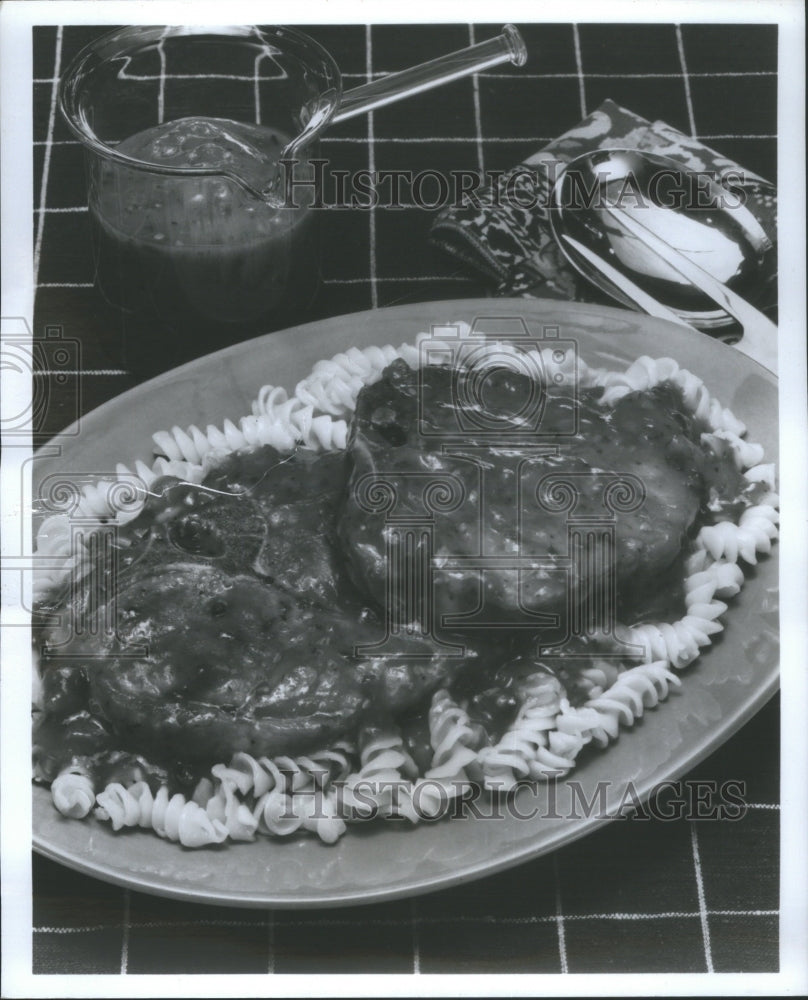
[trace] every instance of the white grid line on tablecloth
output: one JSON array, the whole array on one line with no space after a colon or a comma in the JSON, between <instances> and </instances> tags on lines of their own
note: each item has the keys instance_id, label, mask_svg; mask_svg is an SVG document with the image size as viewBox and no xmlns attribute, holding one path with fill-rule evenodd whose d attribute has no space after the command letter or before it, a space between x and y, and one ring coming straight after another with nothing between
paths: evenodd
<instances>
[{"instance_id":1,"label":"white grid line on tablecloth","mask_svg":"<svg viewBox=\"0 0 808 1000\"><path fill-rule=\"evenodd\" d=\"M54 80L52 86L46 141L41 178L39 214L35 237L33 267L33 279L35 285L38 279L45 223L44 210L47 203L47 188L52 148L51 144L53 139L56 117L56 110L58 94L58 79L60 75L63 30L60 25L57 29L54 56Z\"/></svg>"},{"instance_id":2,"label":"white grid line on tablecloth","mask_svg":"<svg viewBox=\"0 0 808 1000\"><path fill-rule=\"evenodd\" d=\"M88 211L88 205L82 206L74 206L48 207L42 206L34 210L36 214L40 215L49 214L71 214L84 213Z\"/></svg>"},{"instance_id":3,"label":"white grid line on tablecloth","mask_svg":"<svg viewBox=\"0 0 808 1000\"><path fill-rule=\"evenodd\" d=\"M706 903L698 841L695 822L691 820L690 824L691 846L699 906L699 911L707 973L714 972L708 913Z\"/></svg>"},{"instance_id":4,"label":"white grid line on tablecloth","mask_svg":"<svg viewBox=\"0 0 808 1000\"><path fill-rule=\"evenodd\" d=\"M779 917L779 909L740 910L719 909L700 911L663 911L654 913L632 912L562 914L563 923L591 921L644 922L656 920L700 920L704 917L755 918ZM407 918L373 918L373 924L379 926L409 928L431 925L460 924L493 924L522 925L559 924L558 913L550 915L514 917L500 914L436 916L419 915L414 926L412 914ZM194 920L166 920L128 921L129 930L192 927L250 927L263 926L261 921L210 918ZM361 927L367 925L367 918L315 917L308 919L281 920L284 927ZM75 927L33 926L34 933L70 934L89 933L116 928L116 923L106 923Z\"/></svg>"},{"instance_id":5,"label":"white grid line on tablecloth","mask_svg":"<svg viewBox=\"0 0 808 1000\"><path fill-rule=\"evenodd\" d=\"M369 276L371 296L371 308L378 308L378 303L376 244L376 224L375 209L372 205L369 210ZM371 109L367 115L368 169L373 177L376 167L375 152L374 113ZM373 78L372 33L372 27L368 24L365 29L366 82L370 82Z\"/></svg>"},{"instance_id":6,"label":"white grid line on tablecloth","mask_svg":"<svg viewBox=\"0 0 808 1000\"><path fill-rule=\"evenodd\" d=\"M697 131L688 71L683 37L680 24L676 24L676 35L678 56L682 69L682 76L686 103L688 116L691 132L693 138L697 137Z\"/></svg>"},{"instance_id":7,"label":"white grid line on tablecloth","mask_svg":"<svg viewBox=\"0 0 808 1000\"><path fill-rule=\"evenodd\" d=\"M579 98L581 114L582 118L587 116L587 110L585 80L583 69L580 36L577 24L573 24L573 37L576 66L576 75L578 80Z\"/></svg>"},{"instance_id":8,"label":"white grid line on tablecloth","mask_svg":"<svg viewBox=\"0 0 808 1000\"><path fill-rule=\"evenodd\" d=\"M467 283L473 279L455 275L432 275L430 276L414 276L376 277L376 283L430 282L452 282ZM323 279L323 285L351 285L368 284L372 279L362 277L361 278L341 279Z\"/></svg>"},{"instance_id":9,"label":"white grid line on tablecloth","mask_svg":"<svg viewBox=\"0 0 808 1000\"><path fill-rule=\"evenodd\" d=\"M374 136L374 144L431 144L442 143L461 144L476 143L481 140L475 135L464 136L388 137ZM777 133L704 133L697 136L700 140L730 139L747 140L778 139ZM487 136L483 135L481 139L482 143L523 143L531 142L547 144L557 138L553 136ZM320 139L321 145L330 144L362 144L368 141L366 137L341 137L325 136ZM51 146L78 146L82 144L77 140L57 140L50 143ZM35 140L33 144L37 146L49 145L45 140ZM54 211L46 207L45 211Z\"/></svg>"},{"instance_id":10,"label":"white grid line on tablecloth","mask_svg":"<svg viewBox=\"0 0 808 1000\"><path fill-rule=\"evenodd\" d=\"M166 69L166 60L164 48L164 38L161 38L157 46L157 50L159 55L160 67L158 94L158 106L157 110L158 116L158 124L163 125L165 116L165 105Z\"/></svg>"},{"instance_id":11,"label":"white grid line on tablecloth","mask_svg":"<svg viewBox=\"0 0 808 1000\"><path fill-rule=\"evenodd\" d=\"M58 369L54 370L46 369L38 369L32 372L32 377L67 376L88 376L97 375L101 376L124 375L131 374L127 370L119 369L78 369L68 370Z\"/></svg>"},{"instance_id":12,"label":"white grid line on tablecloth","mask_svg":"<svg viewBox=\"0 0 808 1000\"><path fill-rule=\"evenodd\" d=\"M586 914L563 915L559 899L556 914L545 917L511 918L499 915L435 917L411 915L409 921L379 921L392 926L411 926L413 937L413 964L421 961L415 947L421 926L457 923L501 924L506 923L543 923L559 925L559 913L562 923L585 920L647 921L651 920L684 919L705 921L708 916L720 916L755 919L777 917L778 910L723 910L709 911L700 903L699 911L689 912ZM446 137L376 137L375 131L370 131L367 139L350 137L345 139L325 137L323 143L367 143L375 147L375 142L392 144L429 143L475 143L479 149L483 143L546 143L552 137L497 136L485 137L480 127L470 136ZM381 278L376 275L372 277L353 279L329 279L326 284L359 284L385 282L468 281L469 279L452 276L421 276ZM585 74L581 72L566 74L546 74L548 77L565 77L578 80L582 91L587 78L630 77L640 79L646 76L686 80L681 73L659 74ZM729 133L700 136L703 140L718 139L775 139L775 134L735 134ZM108 923L98 927L78 928L34 928L39 933L69 934L110 928ZM35 143L46 148L47 158L53 145L78 145L77 140L53 140L53 129L49 127L49 138ZM187 927L208 923L220 926L255 926L251 921L188 921ZM362 927L364 920L360 917L353 919L340 920L327 918L316 923ZM775 73L702 74L693 72L689 77L714 76L776 76ZM45 282L39 287L93 287L92 283ZM496 74L497 77L514 79L539 78L545 74ZM268 927L267 931L270 963L274 960L274 932ZM747 805L748 809L780 809L777 803L756 803ZM45 203L47 194L53 194L43 188L40 214L60 209L49 209ZM157 925L169 928L185 926L184 922L168 920ZM122 370L96 370L86 374L104 374L110 372L125 374ZM129 924L128 917L124 921L131 927L156 926L148 923ZM86 207L68 208L60 211L86 211ZM296 921L291 926L307 926L310 921ZM368 72L355 75L363 80L368 78ZM371 74L374 78L385 74L373 73L371 65ZM496 75L478 74L480 79ZM372 50L367 53L372 58Z\"/></svg>"},{"instance_id":13,"label":"white grid line on tablecloth","mask_svg":"<svg viewBox=\"0 0 808 1000\"><path fill-rule=\"evenodd\" d=\"M256 57L254 63L254 78L253 87L255 124L258 125L262 124L260 93L260 77L259 68L260 64L265 54L262 50Z\"/></svg>"},{"instance_id":14,"label":"white grid line on tablecloth","mask_svg":"<svg viewBox=\"0 0 808 1000\"><path fill-rule=\"evenodd\" d=\"M412 942L413 960L413 966L412 971L414 975L420 975L420 951L419 928L419 922L417 908L417 900L413 898L410 904L410 918Z\"/></svg>"},{"instance_id":15,"label":"white grid line on tablecloth","mask_svg":"<svg viewBox=\"0 0 808 1000\"><path fill-rule=\"evenodd\" d=\"M566 947L566 936L562 902L561 881L558 863L558 855L556 854L553 859L553 867L555 887L555 905L556 911L555 918L559 955L560 970L562 974L567 974L569 970Z\"/></svg>"},{"instance_id":16,"label":"white grid line on tablecloth","mask_svg":"<svg viewBox=\"0 0 808 1000\"><path fill-rule=\"evenodd\" d=\"M516 81L525 80L578 79L579 72L529 73L499 73L483 71L477 74L481 79L507 79ZM640 73L620 72L587 72L586 77L590 79L675 79L682 76L681 72L644 72ZM691 78L777 77L777 70L764 71L730 71L688 72ZM233 81L252 82L256 80L255 76L211 73L207 74L166 74L166 79L177 80L210 79L224 79ZM139 82L159 80L159 74L127 76L127 78ZM367 80L367 73L340 73L343 79L355 79ZM32 80L34 85L48 85L54 83L54 78L40 77ZM377 71L371 75L376 79L391 75L396 71ZM258 82L268 82L276 77L258 77Z\"/></svg>"},{"instance_id":17,"label":"white grid line on tablecloth","mask_svg":"<svg viewBox=\"0 0 808 1000\"><path fill-rule=\"evenodd\" d=\"M268 949L267 970L267 974L274 974L275 970L275 916L273 910L267 910L267 945Z\"/></svg>"},{"instance_id":18,"label":"white grid line on tablecloth","mask_svg":"<svg viewBox=\"0 0 808 1000\"><path fill-rule=\"evenodd\" d=\"M419 282L450 282L467 283L473 279L455 275L437 275L415 276L403 276L377 277L373 279L364 277L358 278L343 279L337 278L323 279L323 285L340 285L344 286L366 284L374 280L377 284L388 283ZM36 288L50 288L83 289L95 287L93 282L60 282L56 283L39 283Z\"/></svg>"},{"instance_id":19,"label":"white grid line on tablecloth","mask_svg":"<svg viewBox=\"0 0 808 1000\"><path fill-rule=\"evenodd\" d=\"M483 176L485 172L485 160L482 135L481 104L479 82L479 74L474 74L472 78L472 87L475 127L476 134L475 136L479 174ZM476 41L474 26L469 24L468 30L470 45L474 45Z\"/></svg>"},{"instance_id":20,"label":"white grid line on tablecloth","mask_svg":"<svg viewBox=\"0 0 808 1000\"><path fill-rule=\"evenodd\" d=\"M120 971L122 975L126 975L128 971L128 963L130 928L130 911L131 897L130 890L125 889L123 893L123 908L122 935L121 954Z\"/></svg>"},{"instance_id":21,"label":"white grid line on tablecloth","mask_svg":"<svg viewBox=\"0 0 808 1000\"><path fill-rule=\"evenodd\" d=\"M94 288L94 282L40 282L36 284L36 289L45 288Z\"/></svg>"}]
</instances>

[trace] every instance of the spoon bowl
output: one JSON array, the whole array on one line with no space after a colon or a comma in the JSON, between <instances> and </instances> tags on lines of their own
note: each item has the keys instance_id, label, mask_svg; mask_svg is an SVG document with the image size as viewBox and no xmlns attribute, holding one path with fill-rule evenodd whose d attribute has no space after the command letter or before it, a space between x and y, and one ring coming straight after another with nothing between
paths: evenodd
<instances>
[{"instance_id":1,"label":"spoon bowl","mask_svg":"<svg viewBox=\"0 0 808 1000\"><path fill-rule=\"evenodd\" d=\"M554 186L550 214L551 227L557 243L574 268L598 288L627 306L637 306L591 262L598 257L691 326L708 331L733 324L733 318L715 306L715 302L646 248L640 240L604 209L617 208L633 218L747 301L761 308L770 307L776 272L776 252L769 238L747 206L744 187L719 183L709 173L690 171L672 159L632 149L601 149L576 158L565 167Z\"/></svg>"}]
</instances>

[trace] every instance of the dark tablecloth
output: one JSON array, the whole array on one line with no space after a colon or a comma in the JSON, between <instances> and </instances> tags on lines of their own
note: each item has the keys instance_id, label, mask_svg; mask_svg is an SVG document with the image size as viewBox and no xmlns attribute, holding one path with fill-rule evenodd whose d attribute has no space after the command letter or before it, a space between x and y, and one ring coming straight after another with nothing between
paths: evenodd
<instances>
[{"instance_id":1,"label":"dark tablecloth","mask_svg":"<svg viewBox=\"0 0 808 1000\"><path fill-rule=\"evenodd\" d=\"M416 899L341 910L262 912L176 902L110 886L35 855L33 863L34 973L463 972L764 972L778 969L779 702L777 698L688 777L698 780L745 782L746 811L741 819L618 820L583 840L511 871ZM531 56L525 68L499 68L331 128L322 153L341 168L507 170L609 98L650 120L663 119L765 177L776 178L777 31L775 26L520 24ZM81 148L61 120L55 101L56 81L73 55L100 32L94 27L37 28L34 34L35 334L42 337L51 327L80 342L80 409L82 413L178 362L204 352L199 342L167 343L158 358L143 352L138 324L104 303L95 288ZM433 212L414 208L330 213L324 219L321 289L305 320L408 302L488 295L490 288L427 242ZM493 35L500 26L331 26L305 29L334 53L349 86ZM71 385L51 399L40 431L56 431L73 418Z\"/></svg>"}]
</instances>

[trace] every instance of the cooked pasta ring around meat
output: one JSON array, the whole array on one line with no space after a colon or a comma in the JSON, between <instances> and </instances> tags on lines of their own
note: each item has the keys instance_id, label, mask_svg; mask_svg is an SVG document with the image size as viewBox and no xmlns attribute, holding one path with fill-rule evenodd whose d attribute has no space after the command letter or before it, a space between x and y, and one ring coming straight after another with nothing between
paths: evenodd
<instances>
[{"instance_id":1,"label":"cooked pasta ring around meat","mask_svg":"<svg viewBox=\"0 0 808 1000\"><path fill-rule=\"evenodd\" d=\"M91 546L71 551L70 514L53 515L40 525L37 543L53 568L35 583L40 607L60 622L45 631L34 708L35 779L50 783L55 807L72 819L94 816L118 829L141 826L190 848L307 831L332 844L355 822L378 817L437 818L473 783L497 795L525 780L542 781L566 775L592 747L604 747L680 683L676 672L694 661L723 627L729 601L744 584L744 566L766 556L778 534L775 473L740 421L672 358L641 358L624 371L563 367L554 383L531 384L515 346L489 343L482 374L444 365L421 367L420 336L415 344L350 350L318 364L293 392L267 385L239 423L156 433L154 464L119 465L119 481L140 483L135 502L117 510L111 482L84 486L78 511L117 529L117 577L107 580ZM616 580L614 627L583 636L562 620L571 591L583 607ZM570 559L568 510L584 518L606 513L601 564ZM71 625L113 605L115 622L99 639ZM480 539L501 564L463 571ZM543 423L531 430L526 400L539 389ZM426 572L428 601L411 586L414 571ZM516 554L529 562L518 574L504 557ZM507 514L515 505L523 514L515 529ZM536 371L550 359L533 352ZM480 629L481 609L493 619Z\"/></svg>"}]
</instances>

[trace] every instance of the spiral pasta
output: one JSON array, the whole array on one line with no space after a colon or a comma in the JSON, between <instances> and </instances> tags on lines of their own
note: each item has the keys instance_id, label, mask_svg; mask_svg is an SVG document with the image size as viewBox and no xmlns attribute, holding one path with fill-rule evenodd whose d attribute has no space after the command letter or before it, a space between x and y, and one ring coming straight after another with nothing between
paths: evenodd
<instances>
[{"instance_id":1,"label":"spiral pasta","mask_svg":"<svg viewBox=\"0 0 808 1000\"><path fill-rule=\"evenodd\" d=\"M110 822L116 831L124 827L138 827L151 829L163 838L177 842L186 847L198 847L222 843L227 839L228 829L217 819L211 818L199 804L178 793L171 796L166 786L161 786L154 796L147 782L140 781L127 788L119 783L111 783L97 796L95 814L97 818Z\"/></svg>"},{"instance_id":2,"label":"spiral pasta","mask_svg":"<svg viewBox=\"0 0 808 1000\"><path fill-rule=\"evenodd\" d=\"M283 837L302 829L315 833L324 843L335 843L346 831L347 827L340 813L338 801L333 786L326 787L316 783L292 792L278 785L264 794L254 805L253 814L258 823L259 832Z\"/></svg>"},{"instance_id":3,"label":"spiral pasta","mask_svg":"<svg viewBox=\"0 0 808 1000\"><path fill-rule=\"evenodd\" d=\"M577 676L577 684L587 692L588 696L592 697L601 693L615 681L619 672L617 664L613 661L598 659L589 667L581 669Z\"/></svg>"},{"instance_id":4,"label":"spiral pasta","mask_svg":"<svg viewBox=\"0 0 808 1000\"><path fill-rule=\"evenodd\" d=\"M775 493L775 482L776 472L774 463L756 464L743 472L744 479L749 483L762 484L767 486L774 502L777 500Z\"/></svg>"},{"instance_id":5,"label":"spiral pasta","mask_svg":"<svg viewBox=\"0 0 808 1000\"><path fill-rule=\"evenodd\" d=\"M644 390L654 386L666 378L672 379L679 373L679 365L672 359L667 358L655 360L647 356L641 356L624 371L605 371L599 383L604 386L604 392L601 398L604 405L612 406L621 398L631 392Z\"/></svg>"},{"instance_id":6,"label":"spiral pasta","mask_svg":"<svg viewBox=\"0 0 808 1000\"><path fill-rule=\"evenodd\" d=\"M37 557L32 584L33 598L40 601L53 587L58 587L71 571L79 565L83 558L83 535L74 536L70 516L66 514L53 514L43 520L36 533L34 547Z\"/></svg>"},{"instance_id":7,"label":"spiral pasta","mask_svg":"<svg viewBox=\"0 0 808 1000\"><path fill-rule=\"evenodd\" d=\"M51 796L55 807L63 815L70 818L83 819L89 814L95 802L95 796L94 783L85 769L78 766L72 766L62 771L54 780L51 785Z\"/></svg>"},{"instance_id":8,"label":"spiral pasta","mask_svg":"<svg viewBox=\"0 0 808 1000\"><path fill-rule=\"evenodd\" d=\"M469 759L468 750L473 752L479 748L483 738L478 727L473 727L467 713L451 696L447 690L441 689L433 695L429 712L429 723L430 741L433 749L432 768L440 767L452 760L463 758L465 762L456 765L463 768Z\"/></svg>"},{"instance_id":9,"label":"spiral pasta","mask_svg":"<svg viewBox=\"0 0 808 1000\"><path fill-rule=\"evenodd\" d=\"M600 696L586 702L583 708L589 713L595 722L588 730L589 737L598 745L602 747L617 738L620 726L632 726L637 719L643 715L646 708L654 707L668 696L670 685L680 686L681 680L668 669L667 661L661 660L626 670L620 675L614 685Z\"/></svg>"},{"instance_id":10,"label":"spiral pasta","mask_svg":"<svg viewBox=\"0 0 808 1000\"><path fill-rule=\"evenodd\" d=\"M433 695L428 717L430 737L433 753L431 767L406 790L402 814L414 822L423 818L434 819L448 811L452 801L482 775L477 760L477 752L485 738L484 732L472 724L467 713L451 696L447 690L441 689Z\"/></svg>"},{"instance_id":11,"label":"spiral pasta","mask_svg":"<svg viewBox=\"0 0 808 1000\"><path fill-rule=\"evenodd\" d=\"M37 531L35 539L35 547L38 553L43 556L58 555L67 556L70 552L72 540L71 518L66 514L53 514L43 520Z\"/></svg>"},{"instance_id":12,"label":"spiral pasta","mask_svg":"<svg viewBox=\"0 0 808 1000\"><path fill-rule=\"evenodd\" d=\"M365 385L370 385L379 379L384 368L399 356L391 345L360 350L355 348L345 353L339 353L329 360L317 362L309 376L297 384L294 395L301 403L325 414L341 417L354 411L358 394Z\"/></svg>"},{"instance_id":13,"label":"spiral pasta","mask_svg":"<svg viewBox=\"0 0 808 1000\"><path fill-rule=\"evenodd\" d=\"M548 733L556 727L556 719L561 709L565 691L559 680L551 674L537 673L526 680L520 690L522 700L516 718L495 746L482 748L477 757L483 772L483 785L490 790L507 791L523 779L547 777L555 770L565 774L571 766L568 760L549 749Z\"/></svg>"},{"instance_id":14,"label":"spiral pasta","mask_svg":"<svg viewBox=\"0 0 808 1000\"><path fill-rule=\"evenodd\" d=\"M294 396L290 398L283 387L267 385L262 388L251 407L253 415L288 427L299 444L304 448L317 451L330 451L344 449L347 445L348 426L344 420L334 418L328 414L315 415L314 406L306 403Z\"/></svg>"},{"instance_id":15,"label":"spiral pasta","mask_svg":"<svg viewBox=\"0 0 808 1000\"><path fill-rule=\"evenodd\" d=\"M722 522L709 528L719 529L713 532L703 528L696 539L698 547L685 564L688 575L684 582L686 613L681 619L673 622L646 622L625 630L625 640L643 647L645 661L665 659L678 670L690 663L699 655L700 649L710 644L714 635L724 628L719 618L728 610L724 600L736 596L743 586L744 574L736 560L740 554L750 562L756 562L755 551L770 551L770 536L776 535L776 509L767 505L758 505L747 510L741 518L741 523ZM754 550L749 548L749 538L754 544ZM736 531L722 528L723 523Z\"/></svg>"},{"instance_id":16,"label":"spiral pasta","mask_svg":"<svg viewBox=\"0 0 808 1000\"><path fill-rule=\"evenodd\" d=\"M492 791L507 791L523 780L550 780L568 773L587 744L604 747L681 683L673 671L691 663L722 629L721 617L745 581L739 560L753 565L779 534L774 465L763 463L763 447L745 440L746 426L712 396L701 379L669 358L640 357L623 372L592 368L569 351L561 360L551 346L524 352L539 372L553 372L555 385L602 386L602 403L609 407L627 394L670 381L681 390L686 407L704 430L701 443L720 454L731 453L747 487L743 497L757 499L736 520L702 526L685 561L684 616L672 622L644 622L622 630L621 638L643 647L645 663L628 669L614 661L597 660L579 672L576 683L584 704L571 705L558 678L539 671L520 684L517 716L494 746L446 689L433 694L428 717L433 754L430 767L420 775L395 725L361 732L358 749L344 743L308 756L265 758L239 752L200 781L190 799L162 787L154 795L146 782L107 785L96 797L91 776L78 765L62 772L50 785L53 802L62 815L83 819L92 811L116 830L140 826L189 848L255 838L259 834L284 838L306 829L328 844L339 840L349 823L376 816L417 821L441 816L475 782ZM87 520L122 525L139 513L154 482L163 475L198 484L223 455L270 445L284 454L300 447L319 452L346 449L350 417L361 389L379 380L385 368L398 358L414 369L423 363L452 363L459 339L470 336L467 324L455 324L445 340L424 331L409 345L354 348L317 363L290 395L282 387L266 385L259 392L247 416L216 426L173 427L153 434L155 461L116 466L115 476L83 487L74 515ZM35 575L35 597L80 568L87 549L73 550L71 514L55 514L42 521L36 536L36 553L48 559L48 568ZM489 340L474 356L475 363L507 364L522 353L511 344ZM128 484L135 491L130 503L117 503L116 491Z\"/></svg>"},{"instance_id":17,"label":"spiral pasta","mask_svg":"<svg viewBox=\"0 0 808 1000\"><path fill-rule=\"evenodd\" d=\"M355 820L376 816L389 817L400 814L400 791L407 780L417 776L417 767L407 751L397 726L388 728L364 729L360 735L360 769L347 777L341 790L346 819Z\"/></svg>"},{"instance_id":18,"label":"spiral pasta","mask_svg":"<svg viewBox=\"0 0 808 1000\"><path fill-rule=\"evenodd\" d=\"M226 778L222 777L216 790L210 797L204 806L206 815L224 827L231 839L239 841L253 841L258 824L258 820L248 806L239 799L235 784Z\"/></svg>"},{"instance_id":19,"label":"spiral pasta","mask_svg":"<svg viewBox=\"0 0 808 1000\"><path fill-rule=\"evenodd\" d=\"M598 382L606 387L602 399L604 405L612 405L629 392L645 390L665 381L670 381L681 389L685 404L697 419L701 420L718 436L726 435L733 443L735 449L740 450L751 459L757 452L758 446L748 446L740 440L746 432L746 427L734 414L711 395L700 378L687 370L680 367L676 361L670 358L653 359L642 355L623 372L604 372ZM744 464L755 464L750 460Z\"/></svg>"},{"instance_id":20,"label":"spiral pasta","mask_svg":"<svg viewBox=\"0 0 808 1000\"><path fill-rule=\"evenodd\" d=\"M270 445L282 451L291 450L295 445L295 438L288 424L263 416L252 414L240 418L238 425L226 418L221 430L210 424L205 432L194 426L186 432L176 425L169 431L159 431L152 435L158 454L169 460L188 463L192 471L197 469L201 470L204 459L213 451L228 453Z\"/></svg>"},{"instance_id":21,"label":"spiral pasta","mask_svg":"<svg viewBox=\"0 0 808 1000\"><path fill-rule=\"evenodd\" d=\"M235 754L228 765L215 765L210 772L216 784L210 782L198 792L208 814L223 823L232 839L252 840L256 832L286 837L302 828L312 830L324 841L332 843L345 832L345 825L338 815L332 787L335 782L345 780L353 767L346 747L338 747L309 756L266 758L256 758L244 752Z\"/></svg>"},{"instance_id":22,"label":"spiral pasta","mask_svg":"<svg viewBox=\"0 0 808 1000\"><path fill-rule=\"evenodd\" d=\"M712 525L706 525L700 531L696 543L706 549L715 560L725 560L734 564L740 558L753 565L757 563L757 555L761 553L768 554L771 550L771 544L778 534L777 524L779 517L778 511L773 505L764 502L747 508L741 515L737 524L731 521L722 521Z\"/></svg>"}]
</instances>

